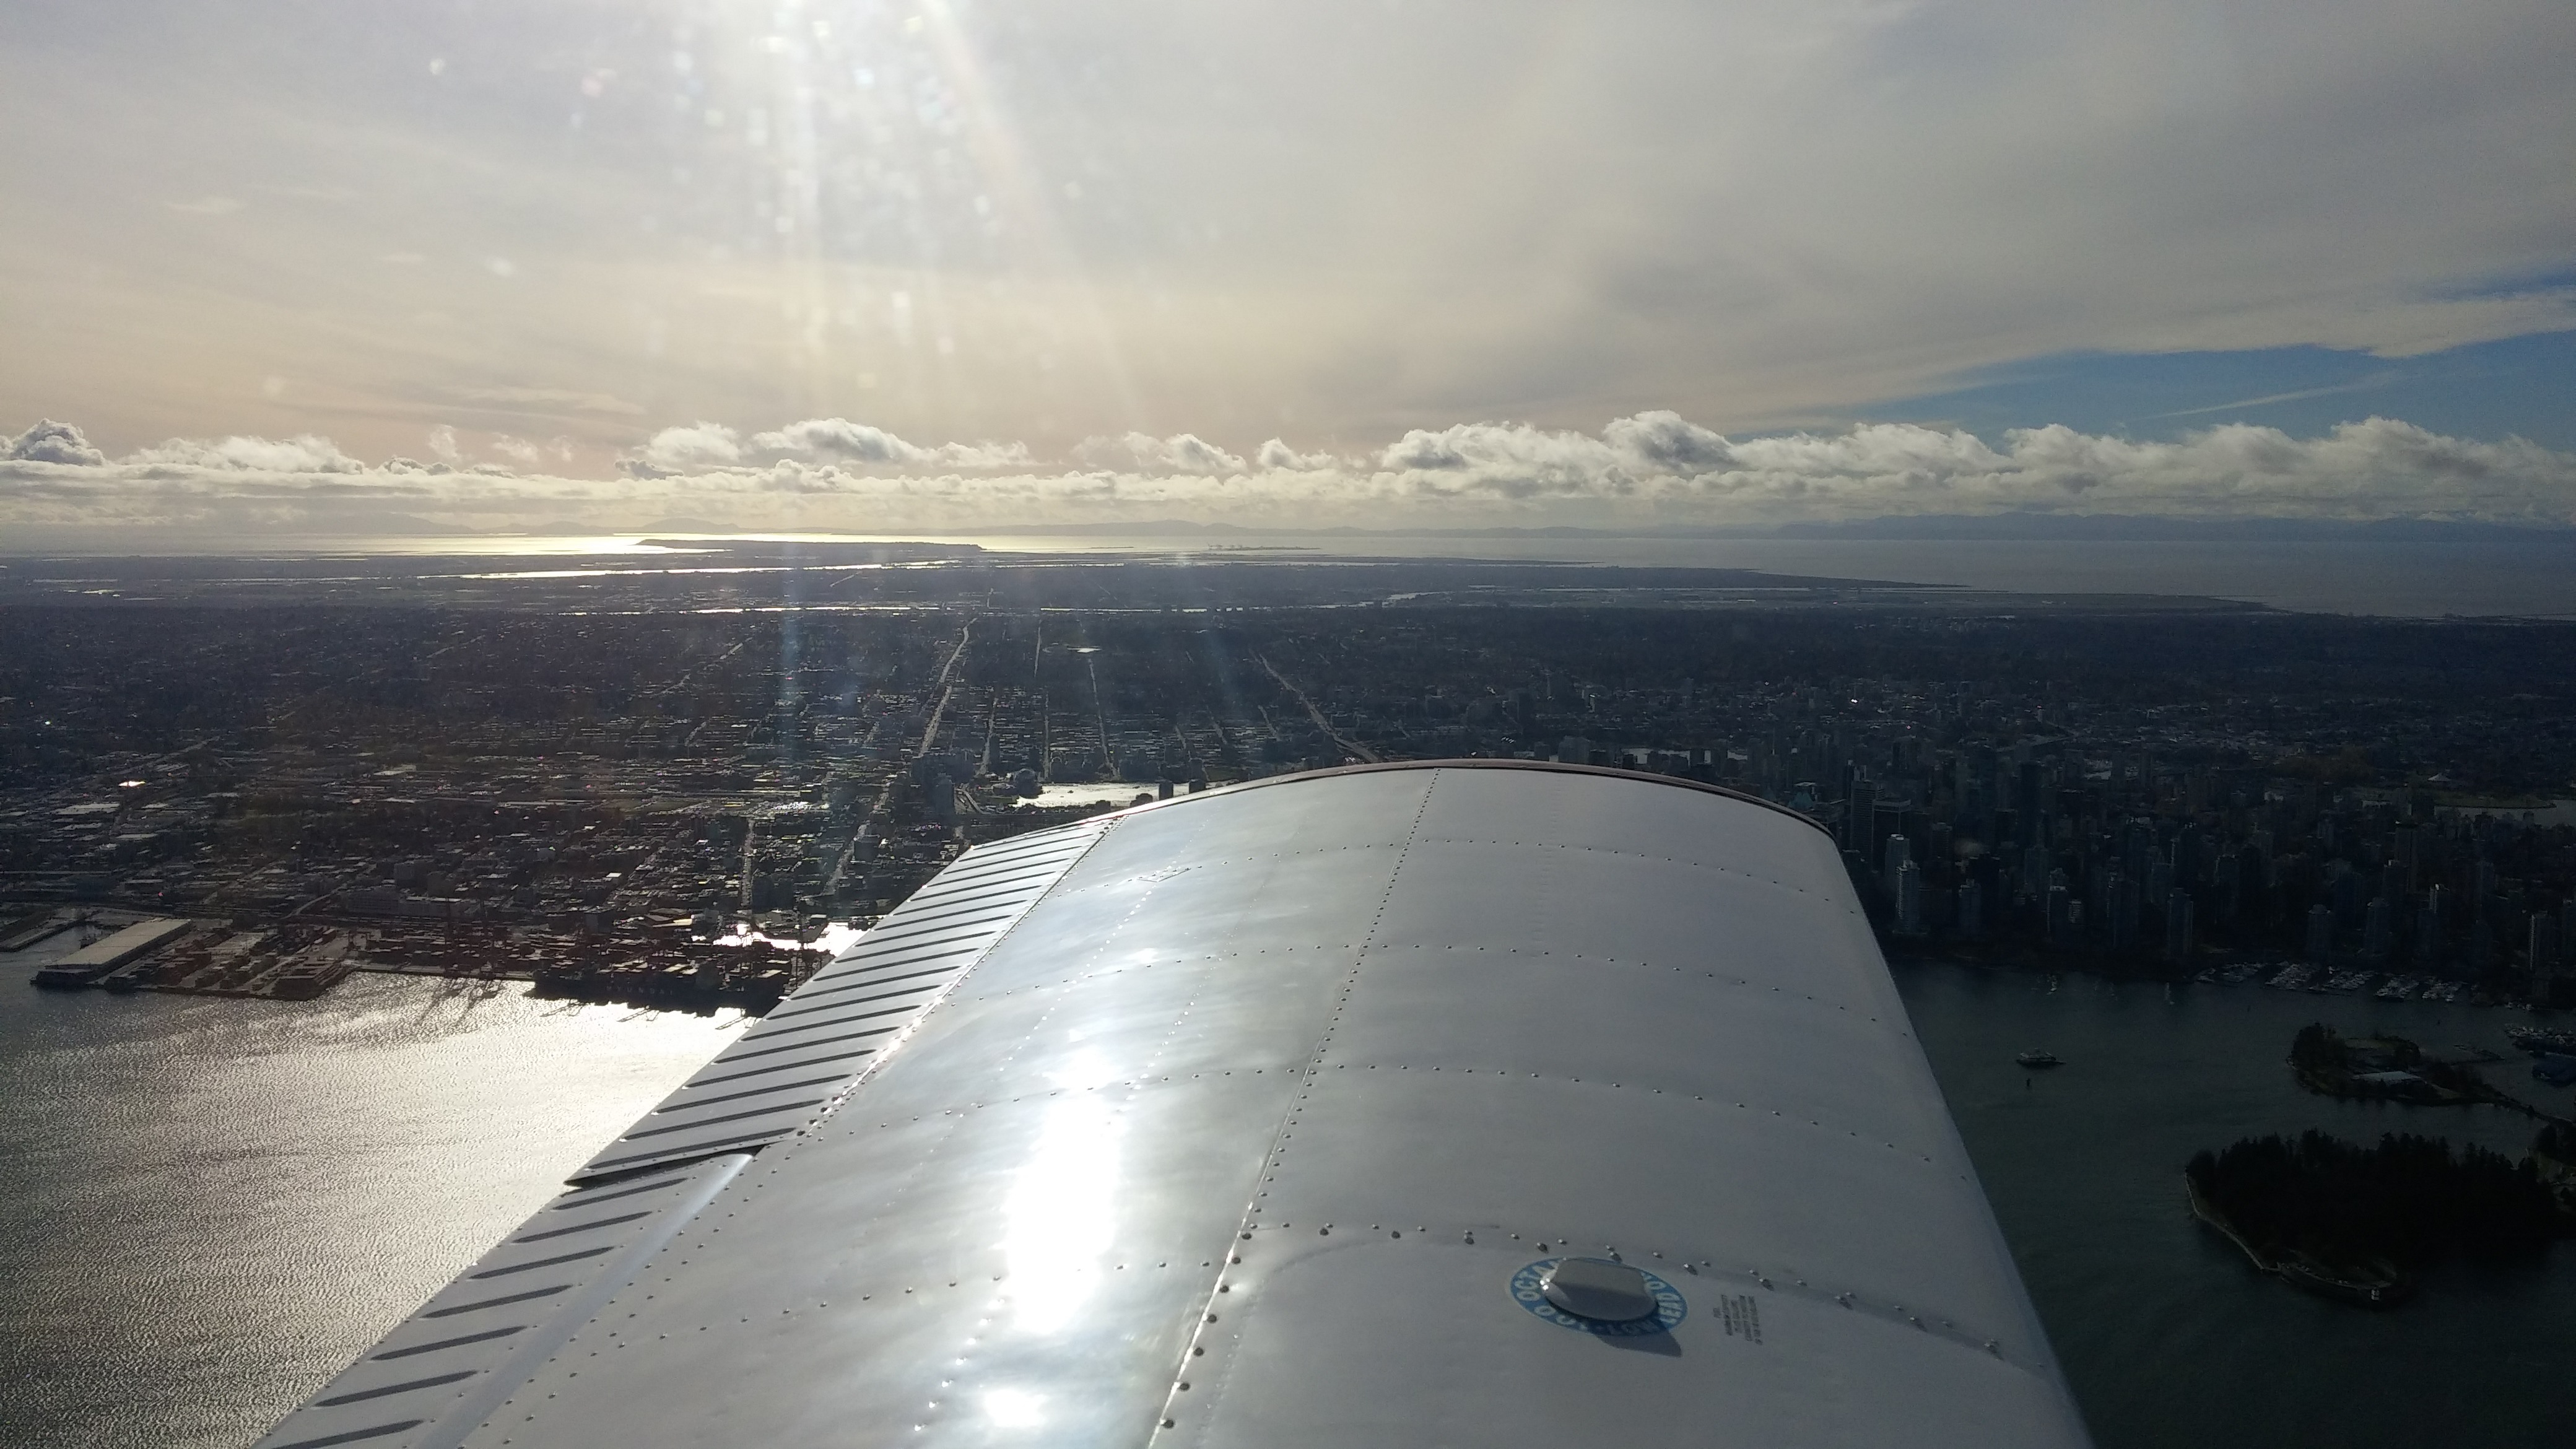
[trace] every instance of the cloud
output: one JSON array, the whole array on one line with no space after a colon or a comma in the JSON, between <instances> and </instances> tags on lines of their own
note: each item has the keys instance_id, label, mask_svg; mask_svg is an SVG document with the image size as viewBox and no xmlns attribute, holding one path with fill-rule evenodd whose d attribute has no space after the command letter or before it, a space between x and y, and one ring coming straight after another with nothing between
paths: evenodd
<instances>
[{"instance_id":1,"label":"cloud","mask_svg":"<svg viewBox=\"0 0 2576 1449\"><path fill-rule=\"evenodd\" d=\"M1627 495L1655 477L1699 473L1729 465L1735 458L1727 439L1667 411L1654 411L1613 420L1598 437L1568 430L1544 430L1521 424L1472 423L1435 431L1416 429L1378 455L1378 468L1407 477L1416 491L1433 494L1487 493L1514 498Z\"/></svg>"},{"instance_id":2,"label":"cloud","mask_svg":"<svg viewBox=\"0 0 2576 1449\"><path fill-rule=\"evenodd\" d=\"M915 445L882 429L836 417L799 422L777 431L758 434L751 443L757 453L774 457L871 466L981 470L1032 466L1033 458L1023 443L943 444L933 448Z\"/></svg>"},{"instance_id":3,"label":"cloud","mask_svg":"<svg viewBox=\"0 0 2576 1449\"><path fill-rule=\"evenodd\" d=\"M747 436L716 422L666 428L642 442L615 478L565 478L536 471L545 449L511 437L493 445L522 469L397 459L364 465L324 438L173 440L109 462L70 425L43 422L12 439L0 475L0 522L150 523L208 528L388 507L476 527L575 517L609 530L679 510L705 509L748 526L1006 530L1014 524L1186 518L1274 527L1736 527L1898 515L1971 515L2010 512L2359 520L2436 517L2554 525L2576 524L2576 456L2519 439L2466 440L2383 417L2345 424L2317 437L2234 423L2168 441L2139 441L2054 426L2008 431L1991 440L1963 430L1876 423L1836 432L1729 438L1665 410L1618 417L1594 432L1490 421L1411 431L1367 458L1297 453L1275 438L1258 451L1258 466L1193 434L1092 439L1061 465L1041 465L1019 444L925 447L843 419L810 420Z\"/></svg>"},{"instance_id":4,"label":"cloud","mask_svg":"<svg viewBox=\"0 0 2576 1449\"><path fill-rule=\"evenodd\" d=\"M739 438L734 429L718 424L702 422L694 425L665 427L633 453L621 461L626 470L637 476L666 477L731 466L742 460Z\"/></svg>"},{"instance_id":5,"label":"cloud","mask_svg":"<svg viewBox=\"0 0 2576 1449\"><path fill-rule=\"evenodd\" d=\"M1342 460L1327 452L1299 453L1280 438L1272 438L1262 444L1254 459L1261 469L1272 471L1316 471L1339 466Z\"/></svg>"},{"instance_id":6,"label":"cloud","mask_svg":"<svg viewBox=\"0 0 2576 1449\"><path fill-rule=\"evenodd\" d=\"M633 476L666 477L727 468L764 468L784 461L861 469L982 471L1033 466L1035 460L1023 443L943 444L932 448L914 444L882 429L836 417L801 421L745 439L731 427L707 422L662 429L620 463Z\"/></svg>"},{"instance_id":7,"label":"cloud","mask_svg":"<svg viewBox=\"0 0 2576 1449\"><path fill-rule=\"evenodd\" d=\"M1718 467L1734 460L1729 441L1715 432L1690 423L1672 411L1651 411L1612 421L1604 430L1604 442L1651 465L1697 468Z\"/></svg>"},{"instance_id":8,"label":"cloud","mask_svg":"<svg viewBox=\"0 0 2576 1449\"><path fill-rule=\"evenodd\" d=\"M72 466L99 466L106 462L104 454L90 445L77 427L47 419L40 421L9 441L2 456L11 461L32 462Z\"/></svg>"},{"instance_id":9,"label":"cloud","mask_svg":"<svg viewBox=\"0 0 2576 1449\"><path fill-rule=\"evenodd\" d=\"M2576 523L2576 457L2518 439L2484 442L2440 435L2404 422L2374 417L2304 440L2272 428L2226 425L2170 442L2138 442L2055 426L2007 431L1998 446L1965 431L1896 424L1863 425L1840 432L1730 440L1665 412L1616 419L1597 436L1490 422L1411 433L1380 455L1378 479L1402 497L1460 503L1496 499L1532 511L1562 502L1684 521L1726 524L1916 514L1979 514L2009 511L2152 514L2193 517L2465 517L2540 523Z\"/></svg>"},{"instance_id":10,"label":"cloud","mask_svg":"<svg viewBox=\"0 0 2576 1449\"><path fill-rule=\"evenodd\" d=\"M344 453L330 440L309 433L281 440L237 435L214 440L173 439L120 460L125 465L152 468L179 468L267 474L351 474L366 471L366 465Z\"/></svg>"},{"instance_id":11,"label":"cloud","mask_svg":"<svg viewBox=\"0 0 2576 1449\"><path fill-rule=\"evenodd\" d=\"M1245 471L1245 460L1186 432L1163 438L1132 431L1116 437L1092 437L1075 446L1075 460L1107 469L1155 474L1237 474Z\"/></svg>"},{"instance_id":12,"label":"cloud","mask_svg":"<svg viewBox=\"0 0 2576 1449\"><path fill-rule=\"evenodd\" d=\"M529 441L508 435L495 435L492 442L494 449L525 468L534 468L544 462L545 454L541 447Z\"/></svg>"},{"instance_id":13,"label":"cloud","mask_svg":"<svg viewBox=\"0 0 2576 1449\"><path fill-rule=\"evenodd\" d=\"M768 450L863 464L908 464L923 460L929 453L882 429L834 418L799 422L777 431L761 434L754 440L755 446Z\"/></svg>"}]
</instances>

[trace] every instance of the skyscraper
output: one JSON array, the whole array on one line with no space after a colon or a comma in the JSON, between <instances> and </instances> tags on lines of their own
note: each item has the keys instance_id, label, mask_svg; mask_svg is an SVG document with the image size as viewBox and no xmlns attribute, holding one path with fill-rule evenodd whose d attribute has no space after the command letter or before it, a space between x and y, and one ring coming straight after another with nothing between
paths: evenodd
<instances>
[{"instance_id":1,"label":"skyscraper","mask_svg":"<svg viewBox=\"0 0 2576 1449\"><path fill-rule=\"evenodd\" d=\"M2052 880L2045 898L2045 941L2053 947L2070 948L2078 944L2082 911L2071 890L2062 879Z\"/></svg>"},{"instance_id":2,"label":"skyscraper","mask_svg":"<svg viewBox=\"0 0 2576 1449\"><path fill-rule=\"evenodd\" d=\"M2383 967L2391 958L2394 950L2395 910L2393 902L2384 896L2372 901L2367 909L2364 926L2364 956L2373 967Z\"/></svg>"},{"instance_id":3,"label":"skyscraper","mask_svg":"<svg viewBox=\"0 0 2576 1449\"><path fill-rule=\"evenodd\" d=\"M2171 861L2174 879L2178 885L2186 886L2197 883L2202 877L2200 854L2201 837L2198 824L2187 821L2178 829L2173 843Z\"/></svg>"},{"instance_id":4,"label":"skyscraper","mask_svg":"<svg viewBox=\"0 0 2576 1449\"><path fill-rule=\"evenodd\" d=\"M2189 892L2174 888L2166 898L2165 956L2168 961L2178 965L2187 963L2192 957L2195 947L2195 903Z\"/></svg>"},{"instance_id":5,"label":"skyscraper","mask_svg":"<svg viewBox=\"0 0 2576 1449\"><path fill-rule=\"evenodd\" d=\"M2534 1004L2551 1004L2555 998L2559 967L2560 936L2556 919L2546 912L2536 912L2529 920L2527 952L2530 977L2529 985L2530 997Z\"/></svg>"}]
</instances>

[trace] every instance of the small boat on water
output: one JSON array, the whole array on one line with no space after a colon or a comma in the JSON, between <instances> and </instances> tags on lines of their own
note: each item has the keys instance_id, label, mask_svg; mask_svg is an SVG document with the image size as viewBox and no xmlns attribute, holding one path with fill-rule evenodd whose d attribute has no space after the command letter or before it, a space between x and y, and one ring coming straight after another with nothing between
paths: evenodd
<instances>
[{"instance_id":1,"label":"small boat on water","mask_svg":"<svg viewBox=\"0 0 2576 1449\"><path fill-rule=\"evenodd\" d=\"M2033 1049L2020 1052L2014 1057L2017 1063L2026 1068L2050 1068L2063 1065L2063 1060L2054 1054L2046 1051Z\"/></svg>"}]
</instances>

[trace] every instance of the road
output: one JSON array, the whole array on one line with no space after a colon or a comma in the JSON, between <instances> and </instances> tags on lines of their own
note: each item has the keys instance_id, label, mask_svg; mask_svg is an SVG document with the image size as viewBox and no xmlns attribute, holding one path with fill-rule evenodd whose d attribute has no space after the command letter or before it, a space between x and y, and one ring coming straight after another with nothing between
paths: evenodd
<instances>
[{"instance_id":1,"label":"road","mask_svg":"<svg viewBox=\"0 0 2576 1449\"><path fill-rule=\"evenodd\" d=\"M1266 672L1301 705L1316 727L1346 753L1366 763L1380 763L1380 757L1376 752L1345 737L1333 728L1310 698L1276 669L1265 656L1256 655Z\"/></svg>"}]
</instances>

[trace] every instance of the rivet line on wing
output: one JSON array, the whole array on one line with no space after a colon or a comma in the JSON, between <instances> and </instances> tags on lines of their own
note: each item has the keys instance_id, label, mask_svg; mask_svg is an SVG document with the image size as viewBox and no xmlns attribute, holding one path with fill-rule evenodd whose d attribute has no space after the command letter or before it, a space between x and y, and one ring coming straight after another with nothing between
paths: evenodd
<instances>
[{"instance_id":1,"label":"rivet line on wing","mask_svg":"<svg viewBox=\"0 0 2576 1449\"><path fill-rule=\"evenodd\" d=\"M1356 985L1404 867L1444 772L1434 767L1388 876L1368 929L1352 949L1352 963L1335 1006L1302 1070L1301 1091L1273 1132L1252 1197L1238 1221L1227 1255L1229 1263L1242 1263L1241 1243L1252 1241L1259 1226L1260 1206L1299 1118L1307 1091L1315 1082L1338 1027L1343 1009ZM1192 1370L1190 1361L1204 1356L1212 1341L1206 1329L1221 1320L1219 1297L1230 1294L1232 1283L1223 1269L1200 1311L1153 1433L1178 1427L1179 1396L1190 1389L1191 1375L1215 1373L1214 1392L1199 1398L1200 1413L1209 1412L1222 1397L1228 1381L1222 1362Z\"/></svg>"}]
</instances>

